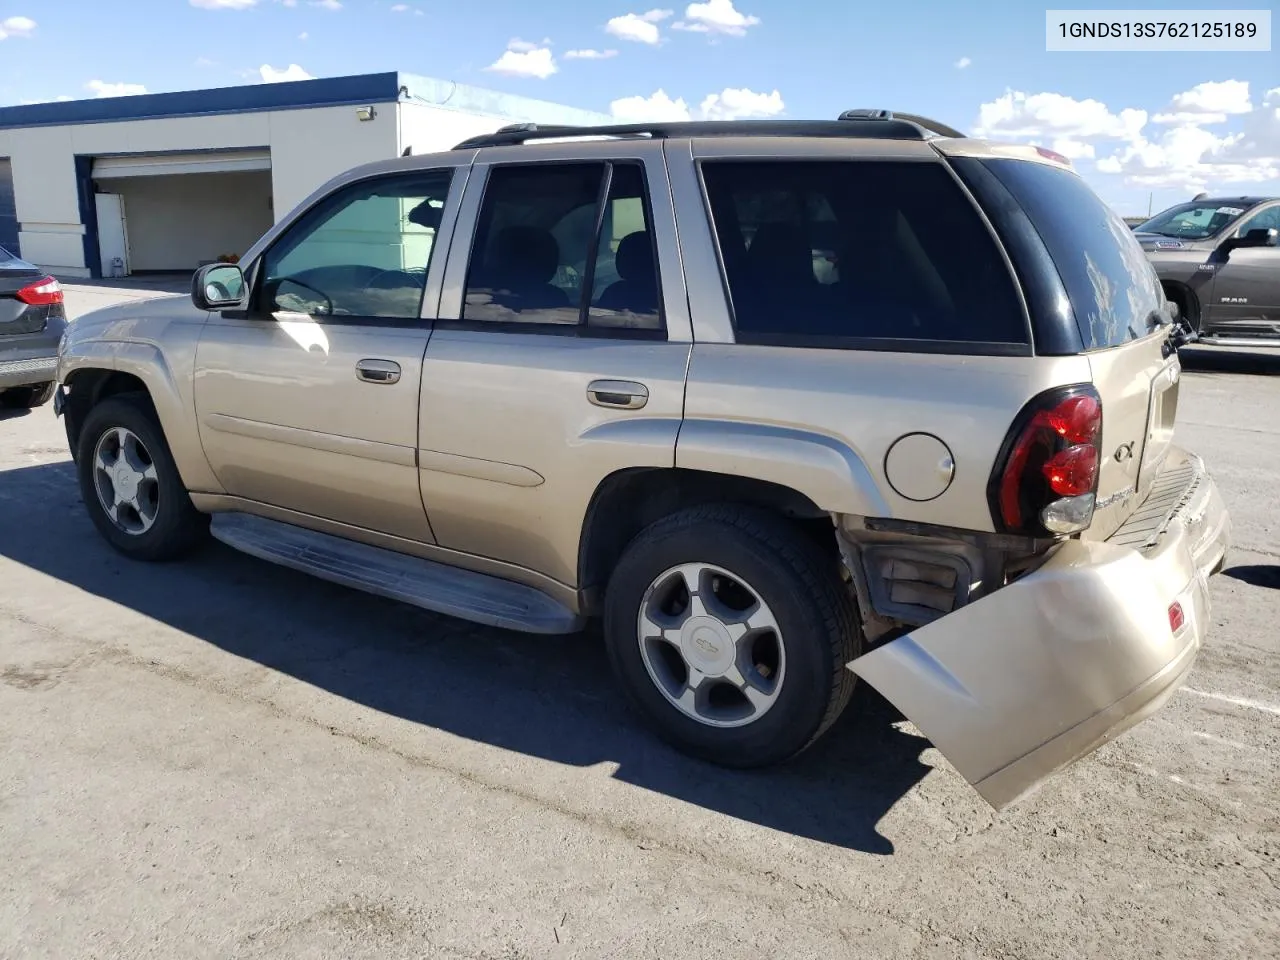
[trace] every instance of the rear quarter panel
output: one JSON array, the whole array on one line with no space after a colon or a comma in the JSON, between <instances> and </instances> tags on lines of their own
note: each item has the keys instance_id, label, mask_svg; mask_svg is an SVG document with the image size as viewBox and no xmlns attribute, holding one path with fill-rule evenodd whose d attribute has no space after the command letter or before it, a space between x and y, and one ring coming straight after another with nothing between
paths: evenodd
<instances>
[{"instance_id":1,"label":"rear quarter panel","mask_svg":"<svg viewBox=\"0 0 1280 960\"><path fill-rule=\"evenodd\" d=\"M1090 380L1089 362L1083 357L967 357L699 343L694 347L686 395L685 421L677 448L677 467L756 476L801 491L823 510L867 516L883 516L980 531L995 530L986 494L992 470L1011 423L1026 402L1045 389ZM950 450L954 472L943 493L925 501L907 499L890 484L885 459L896 441L915 432L936 436ZM838 458L816 458L803 449L816 443L837 451L848 466L842 472ZM773 439L783 427L783 441Z\"/></svg>"}]
</instances>

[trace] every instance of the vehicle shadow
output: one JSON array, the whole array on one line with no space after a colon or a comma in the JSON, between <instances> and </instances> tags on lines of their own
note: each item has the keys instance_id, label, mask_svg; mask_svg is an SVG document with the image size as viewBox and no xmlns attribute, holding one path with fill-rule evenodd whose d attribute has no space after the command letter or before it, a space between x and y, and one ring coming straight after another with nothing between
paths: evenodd
<instances>
[{"instance_id":1,"label":"vehicle shadow","mask_svg":"<svg viewBox=\"0 0 1280 960\"><path fill-rule=\"evenodd\" d=\"M481 627L333 585L242 555L215 542L181 564L145 565L121 558L99 538L83 509L70 462L13 469L0 474L0 555L138 612L217 647L369 708L493 746L572 766L617 762L616 779L772 829L870 853L891 854L894 845L875 828L887 811L932 769L919 758L929 741L895 726L902 716L864 683L838 724L821 742L791 763L765 771L733 772L691 760L656 741L624 707L600 643L589 635L538 637Z\"/></svg>"},{"instance_id":2,"label":"vehicle shadow","mask_svg":"<svg viewBox=\"0 0 1280 960\"><path fill-rule=\"evenodd\" d=\"M1219 347L1203 347L1187 346L1179 349L1179 359L1184 370L1197 372L1274 375L1280 374L1280 350L1249 350Z\"/></svg>"},{"instance_id":3,"label":"vehicle shadow","mask_svg":"<svg viewBox=\"0 0 1280 960\"><path fill-rule=\"evenodd\" d=\"M0 422L16 419L30 415L33 411L28 408L11 408L0 405Z\"/></svg>"},{"instance_id":4,"label":"vehicle shadow","mask_svg":"<svg viewBox=\"0 0 1280 960\"><path fill-rule=\"evenodd\" d=\"M1280 589L1280 565L1272 564L1262 565L1245 565L1233 567L1223 571L1224 575L1247 584L1263 588Z\"/></svg>"}]
</instances>

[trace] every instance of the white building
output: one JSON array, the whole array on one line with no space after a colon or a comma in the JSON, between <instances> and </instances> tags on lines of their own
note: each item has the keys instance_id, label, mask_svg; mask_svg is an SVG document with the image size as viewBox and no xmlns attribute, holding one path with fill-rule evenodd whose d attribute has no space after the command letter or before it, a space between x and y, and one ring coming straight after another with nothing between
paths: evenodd
<instances>
[{"instance_id":1,"label":"white building","mask_svg":"<svg viewBox=\"0 0 1280 960\"><path fill-rule=\"evenodd\" d=\"M0 108L0 244L61 277L111 276L115 272L189 270L225 254L240 254L266 230L330 177L363 162L448 149L463 139L515 122L551 124L596 124L610 122L606 115L404 73L392 73Z\"/></svg>"}]
</instances>

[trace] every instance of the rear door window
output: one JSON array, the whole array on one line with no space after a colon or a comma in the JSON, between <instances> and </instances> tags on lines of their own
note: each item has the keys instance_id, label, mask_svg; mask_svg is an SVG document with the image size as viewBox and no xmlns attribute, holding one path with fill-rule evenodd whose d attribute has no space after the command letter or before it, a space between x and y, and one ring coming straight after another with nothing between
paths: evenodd
<instances>
[{"instance_id":1,"label":"rear door window","mask_svg":"<svg viewBox=\"0 0 1280 960\"><path fill-rule=\"evenodd\" d=\"M1026 352L1029 336L1023 308L1004 257L979 213L941 163L862 161L703 161L702 172L718 240L739 343L985 353Z\"/></svg>"},{"instance_id":2,"label":"rear door window","mask_svg":"<svg viewBox=\"0 0 1280 960\"><path fill-rule=\"evenodd\" d=\"M983 160L983 164L1009 191L1035 227L1049 253L1066 288L1086 351L1116 346L1149 335L1160 321L1164 297L1154 272L1132 230L1074 173L1048 164L1008 159Z\"/></svg>"}]
</instances>

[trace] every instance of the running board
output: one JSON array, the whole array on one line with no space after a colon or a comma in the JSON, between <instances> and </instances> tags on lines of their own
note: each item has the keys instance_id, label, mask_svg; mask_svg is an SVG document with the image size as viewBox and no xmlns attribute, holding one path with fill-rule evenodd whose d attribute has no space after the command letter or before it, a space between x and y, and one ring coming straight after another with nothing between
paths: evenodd
<instances>
[{"instance_id":1,"label":"running board","mask_svg":"<svg viewBox=\"0 0 1280 960\"><path fill-rule=\"evenodd\" d=\"M1205 336L1190 342L1195 345L1220 346L1238 348L1273 348L1280 347L1280 336L1258 337Z\"/></svg>"},{"instance_id":2,"label":"running board","mask_svg":"<svg viewBox=\"0 0 1280 960\"><path fill-rule=\"evenodd\" d=\"M212 535L234 549L345 586L410 604L420 608L490 626L531 633L548 634L574 633L582 628L583 620L557 601L532 587L288 524L243 513L216 513L211 520Z\"/></svg>"}]
</instances>

